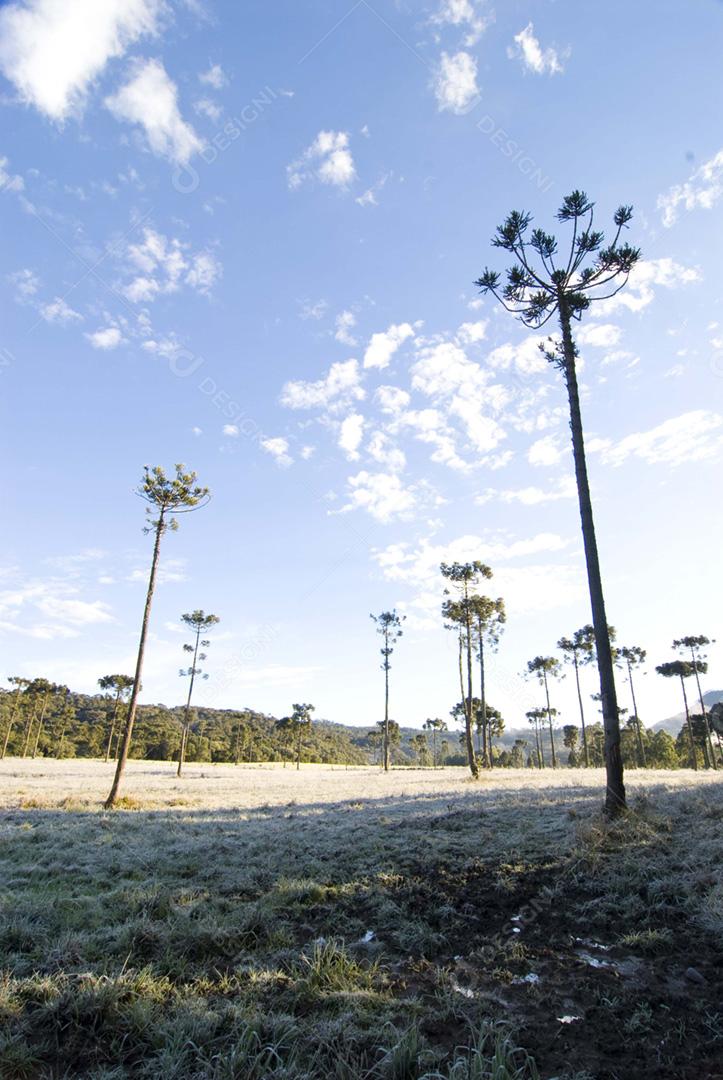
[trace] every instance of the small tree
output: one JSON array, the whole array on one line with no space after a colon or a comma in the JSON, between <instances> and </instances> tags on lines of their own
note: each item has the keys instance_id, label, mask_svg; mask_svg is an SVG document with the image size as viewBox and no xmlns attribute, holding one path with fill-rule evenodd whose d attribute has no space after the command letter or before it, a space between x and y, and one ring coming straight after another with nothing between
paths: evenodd
<instances>
[{"instance_id":1,"label":"small tree","mask_svg":"<svg viewBox=\"0 0 723 1080\"><path fill-rule=\"evenodd\" d=\"M563 734L563 745L569 750L568 763L571 767L578 765L578 756L577 749L579 737L579 733L578 728L574 725L564 725L562 730ZM589 767L589 757L586 762L586 766Z\"/></svg>"},{"instance_id":2,"label":"small tree","mask_svg":"<svg viewBox=\"0 0 723 1080\"><path fill-rule=\"evenodd\" d=\"M546 712L544 709L536 708L527 711L525 715L533 728L535 736L535 740L537 763L538 768L541 769L545 767L544 755L542 749L541 728L546 716Z\"/></svg>"},{"instance_id":3,"label":"small tree","mask_svg":"<svg viewBox=\"0 0 723 1080\"><path fill-rule=\"evenodd\" d=\"M610 644L586 460L577 375L577 349L572 334L572 321L579 320L594 301L608 299L622 289L640 258L640 250L620 242L622 231L632 219L632 207L620 206L613 217L616 230L612 244L605 245L604 233L594 229L594 205L583 191L575 191L565 197L557 214L558 221L573 224L572 241L560 258L556 237L537 228L530 233L531 215L514 211L498 229L492 245L512 255L515 263L507 270L507 283L502 287L499 273L486 269L476 283L483 293L490 292L529 328L539 329L557 315L562 340L542 347L547 359L563 373L568 395L571 434L603 707L607 780L605 807L610 816L618 813L626 805L612 651Z\"/></svg>"},{"instance_id":4,"label":"small tree","mask_svg":"<svg viewBox=\"0 0 723 1080\"><path fill-rule=\"evenodd\" d=\"M703 649L712 642L706 635L690 635L673 641L673 648L682 655L689 654L694 670L705 735L704 743L705 751L705 758L710 760L710 763L714 769L718 768L715 751L713 745L708 717L704 701L699 675L699 664L705 662L707 658Z\"/></svg>"},{"instance_id":5,"label":"small tree","mask_svg":"<svg viewBox=\"0 0 723 1080\"><path fill-rule=\"evenodd\" d=\"M474 589L482 579L492 578L491 568L476 560L468 563L441 563L440 568L441 574L455 591L457 599L448 599L443 603L442 612L449 628L455 628L459 635L460 651L460 679L464 682L462 671L462 654L466 652L466 694L463 685L462 692L465 709L465 742L469 767L473 777L477 779L479 775L479 769L472 740L473 712L472 658L474 614L471 600ZM445 588L445 595L450 596L450 590Z\"/></svg>"},{"instance_id":6,"label":"small tree","mask_svg":"<svg viewBox=\"0 0 723 1080\"><path fill-rule=\"evenodd\" d=\"M562 677L560 661L553 657L538 656L528 662L526 674L537 679L540 685L544 687L546 700L546 710L548 721L551 747L552 767L556 769L557 765L552 719L557 710L551 709L549 689L549 678L558 679Z\"/></svg>"},{"instance_id":7,"label":"small tree","mask_svg":"<svg viewBox=\"0 0 723 1080\"><path fill-rule=\"evenodd\" d=\"M412 748L417 758L418 765L421 767L427 766L429 759L429 750L426 736L420 732L413 736L411 742Z\"/></svg>"},{"instance_id":8,"label":"small tree","mask_svg":"<svg viewBox=\"0 0 723 1080\"><path fill-rule=\"evenodd\" d=\"M98 680L98 684L101 689L115 695L105 754L105 762L108 763L111 755L113 738L115 733L116 725L121 702L131 691L133 684L132 676L115 674L102 677Z\"/></svg>"},{"instance_id":9,"label":"small tree","mask_svg":"<svg viewBox=\"0 0 723 1080\"><path fill-rule=\"evenodd\" d=\"M389 674L391 666L390 659L396 643L403 634L402 623L407 617L397 615L396 608L390 611L386 611L377 616L369 615L377 626L377 631L382 637L384 643L380 651L383 661L381 666L385 676L384 720L383 725L383 767L385 772L389 771L390 759L389 714Z\"/></svg>"},{"instance_id":10,"label":"small tree","mask_svg":"<svg viewBox=\"0 0 723 1080\"><path fill-rule=\"evenodd\" d=\"M292 709L292 714L277 721L276 728L289 737L296 747L296 769L300 769L303 733L311 730L312 722L312 714L315 710L315 706L311 704L293 704Z\"/></svg>"},{"instance_id":11,"label":"small tree","mask_svg":"<svg viewBox=\"0 0 723 1080\"><path fill-rule=\"evenodd\" d=\"M198 650L202 647L207 649L210 645L210 639L201 639L201 634L209 631L220 622L220 618L213 614L206 615L203 610L196 610L191 613L186 613L181 616L182 621L190 628L194 636L191 644L186 643L182 646L184 651L193 655L192 663L188 668L180 670L179 676L190 678L189 687L184 713L182 734L177 771L177 776L181 777L185 757L190 727L190 716L191 700L196 676L200 675L204 680L209 677L198 665L207 659L207 654Z\"/></svg>"},{"instance_id":12,"label":"small tree","mask_svg":"<svg viewBox=\"0 0 723 1080\"><path fill-rule=\"evenodd\" d=\"M647 654L645 650L638 646L624 646L616 650L616 660L623 662L626 667L631 694L633 709L633 714L631 718L635 721L636 740L640 767L646 768L646 758L641 721L639 716L634 688L633 671L642 667L645 663Z\"/></svg>"},{"instance_id":13,"label":"small tree","mask_svg":"<svg viewBox=\"0 0 723 1080\"><path fill-rule=\"evenodd\" d=\"M424 729L432 732L433 747L432 758L434 767L438 767L437 742L437 734L447 730L448 728L447 724L442 718L428 718L423 725Z\"/></svg>"},{"instance_id":14,"label":"small tree","mask_svg":"<svg viewBox=\"0 0 723 1080\"><path fill-rule=\"evenodd\" d=\"M707 672L707 664L701 661L691 661L675 660L656 666L656 672L667 678L679 678L683 696L692 767L697 771L698 767L697 756L685 684L685 680L698 672L703 673Z\"/></svg>"},{"instance_id":15,"label":"small tree","mask_svg":"<svg viewBox=\"0 0 723 1080\"><path fill-rule=\"evenodd\" d=\"M147 523L143 532L154 534L154 544L138 649L133 686L129 702L122 742L113 783L105 805L106 810L112 808L117 800L130 748L140 686L152 603L155 587L162 538L169 529L175 531L178 527L177 515L192 512L207 504L210 497L208 488L199 486L195 472L186 472L184 465L176 464L174 477L167 477L162 467L144 468L144 476L136 494L146 502Z\"/></svg>"}]
</instances>

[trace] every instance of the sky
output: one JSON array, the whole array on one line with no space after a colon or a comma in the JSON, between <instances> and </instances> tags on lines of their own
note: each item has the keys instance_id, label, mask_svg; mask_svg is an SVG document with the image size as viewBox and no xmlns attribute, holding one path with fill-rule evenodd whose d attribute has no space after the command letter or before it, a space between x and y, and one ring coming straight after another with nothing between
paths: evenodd
<instances>
[{"instance_id":1,"label":"sky","mask_svg":"<svg viewBox=\"0 0 723 1080\"><path fill-rule=\"evenodd\" d=\"M577 329L583 414L608 614L621 643L645 647L650 664L636 687L641 718L650 724L680 710L679 689L654 673L680 635L721 636L721 461L723 457L723 320L721 282L723 4L714 0L583 3L566 0L482 0L249 2L217 0L18 0L0 5L0 219L0 383L5 491L0 570L0 614L4 675L43 676L91 693L104 673L132 672L151 551L137 488L144 465L186 463L212 491L212 500L164 538L141 700L176 705L185 695L182 613L201 608L219 615L195 703L284 714L296 700L314 703L317 717L369 726L382 716L383 676L372 614L394 608L407 618L391 664L391 716L405 726L447 714L458 697L455 639L442 625L440 561L481 559L495 572L487 590L506 601L508 621L498 652L488 662L488 697L515 729L541 700L538 686L521 678L527 661L590 620L564 386L537 347L543 335L527 330L473 285L485 266L507 266L489 240L510 209L522 209L569 241L554 215L565 193L586 189L604 229L621 202L636 208L627 238L644 256L623 293L590 309ZM562 723L578 719L570 674L552 690ZM713 644L704 689L723 689L723 651ZM594 671L583 675L589 719L596 717ZM618 696L629 707L629 688L620 674Z\"/></svg>"}]
</instances>

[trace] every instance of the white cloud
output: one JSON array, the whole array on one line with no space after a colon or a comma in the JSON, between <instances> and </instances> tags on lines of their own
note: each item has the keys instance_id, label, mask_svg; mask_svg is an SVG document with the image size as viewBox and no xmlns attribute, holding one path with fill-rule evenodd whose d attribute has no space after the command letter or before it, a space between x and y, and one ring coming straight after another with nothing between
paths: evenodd
<instances>
[{"instance_id":1,"label":"white cloud","mask_svg":"<svg viewBox=\"0 0 723 1080\"><path fill-rule=\"evenodd\" d=\"M18 192L24 190L24 180L18 175L11 174L8 170L9 160L5 157L0 157L0 191L13 192Z\"/></svg>"},{"instance_id":2,"label":"white cloud","mask_svg":"<svg viewBox=\"0 0 723 1080\"><path fill-rule=\"evenodd\" d=\"M202 84L211 86L213 89L220 90L228 83L228 78L219 64L213 64L206 72L199 74L199 80Z\"/></svg>"},{"instance_id":3,"label":"white cloud","mask_svg":"<svg viewBox=\"0 0 723 1080\"><path fill-rule=\"evenodd\" d=\"M20 303L28 303L37 294L40 284L40 280L36 274L31 270L26 268L17 271L8 275L8 281L15 287L15 299Z\"/></svg>"},{"instance_id":4,"label":"white cloud","mask_svg":"<svg viewBox=\"0 0 723 1080\"><path fill-rule=\"evenodd\" d=\"M288 186L293 190L297 189L305 182L313 179L345 189L355 178L356 173L352 155L349 146L349 137L347 132L321 131L310 146L305 150L301 157L287 166Z\"/></svg>"},{"instance_id":5,"label":"white cloud","mask_svg":"<svg viewBox=\"0 0 723 1080\"><path fill-rule=\"evenodd\" d=\"M670 256L657 259L643 260L632 270L628 283L624 289L614 297L596 304L595 309L599 315L609 315L621 309L625 309L635 312L641 311L653 301L657 287L672 289L702 281L702 275L697 268L685 266L676 262Z\"/></svg>"},{"instance_id":6,"label":"white cloud","mask_svg":"<svg viewBox=\"0 0 723 1080\"><path fill-rule=\"evenodd\" d=\"M264 451L272 456L280 467L288 467L293 463L293 459L288 452L289 448L288 441L282 437L263 438L260 442L261 447Z\"/></svg>"},{"instance_id":7,"label":"white cloud","mask_svg":"<svg viewBox=\"0 0 723 1080\"><path fill-rule=\"evenodd\" d=\"M358 460L360 455L358 451L363 437L364 425L365 423L364 418L361 414L355 413L349 415L342 421L339 434L338 445L345 453L349 460Z\"/></svg>"},{"instance_id":8,"label":"white cloud","mask_svg":"<svg viewBox=\"0 0 723 1080\"><path fill-rule=\"evenodd\" d=\"M163 0L38 0L28 0L23 4L17 3L6 4L0 11L0 69L15 86L22 101L33 106L54 120L61 121L82 109L90 84L102 71L110 59L121 56L131 44L142 36L155 33L159 15L167 8Z\"/></svg>"},{"instance_id":9,"label":"white cloud","mask_svg":"<svg viewBox=\"0 0 723 1080\"><path fill-rule=\"evenodd\" d=\"M221 264L211 252L205 251L188 254L185 245L175 238L169 238L148 227L143 230L143 242L128 246L127 256L130 272L141 271L121 290L131 302L144 303L154 300L158 295L176 292L184 284L207 296L222 272Z\"/></svg>"},{"instance_id":10,"label":"white cloud","mask_svg":"<svg viewBox=\"0 0 723 1080\"><path fill-rule=\"evenodd\" d=\"M70 307L63 298L55 297L53 301L43 305L40 309L41 318L50 323L57 323L62 325L66 325L72 322L82 320L82 315Z\"/></svg>"},{"instance_id":11,"label":"white cloud","mask_svg":"<svg viewBox=\"0 0 723 1080\"><path fill-rule=\"evenodd\" d=\"M610 323L600 324L590 323L579 327L576 336L578 344L602 348L610 348L619 342L622 332L620 327Z\"/></svg>"},{"instance_id":12,"label":"white cloud","mask_svg":"<svg viewBox=\"0 0 723 1080\"><path fill-rule=\"evenodd\" d=\"M101 601L85 601L77 598L78 588L54 577L48 581L32 580L0 593L0 627L40 639L67 638L77 636L81 627L114 621L109 606ZM90 552L76 558L90 558L96 553Z\"/></svg>"},{"instance_id":13,"label":"white cloud","mask_svg":"<svg viewBox=\"0 0 723 1080\"><path fill-rule=\"evenodd\" d=\"M140 60L133 63L131 76L118 92L106 99L105 104L116 119L142 125L150 148L157 155L168 159L175 164L185 165L193 155L202 149L203 144L193 129L182 117L179 110L177 88L159 60Z\"/></svg>"},{"instance_id":14,"label":"white cloud","mask_svg":"<svg viewBox=\"0 0 723 1080\"><path fill-rule=\"evenodd\" d=\"M194 101L194 110L197 115L204 116L217 124L223 114L222 108L216 103L208 98L202 98Z\"/></svg>"},{"instance_id":15,"label":"white cloud","mask_svg":"<svg viewBox=\"0 0 723 1080\"><path fill-rule=\"evenodd\" d=\"M458 328L456 336L459 342L463 345L468 345L476 343L484 339L488 324L487 320L479 320L474 322L465 322Z\"/></svg>"},{"instance_id":16,"label":"white cloud","mask_svg":"<svg viewBox=\"0 0 723 1080\"><path fill-rule=\"evenodd\" d=\"M616 442L604 439L596 440L590 444L591 451L600 451L603 462L616 466L623 464L630 456L635 456L650 464L664 464L672 466L717 458L723 450L723 416L706 410L694 410L668 420L646 432L633 433Z\"/></svg>"},{"instance_id":17,"label":"white cloud","mask_svg":"<svg viewBox=\"0 0 723 1080\"><path fill-rule=\"evenodd\" d=\"M723 148L701 166L682 184L671 187L667 193L659 195L657 205L662 212L663 225L668 229L677 221L681 207L687 211L700 208L711 209L719 200L723 194Z\"/></svg>"},{"instance_id":18,"label":"white cloud","mask_svg":"<svg viewBox=\"0 0 723 1080\"><path fill-rule=\"evenodd\" d=\"M94 332L85 335L89 341L93 348L108 351L113 349L120 345L123 339L122 334L119 328L113 326L102 328Z\"/></svg>"},{"instance_id":19,"label":"white cloud","mask_svg":"<svg viewBox=\"0 0 723 1080\"><path fill-rule=\"evenodd\" d=\"M359 366L357 360L352 359L332 364L326 376L314 382L300 381L288 381L282 389L281 402L284 406L294 409L329 408L341 408L353 401L364 399L365 393L360 384Z\"/></svg>"},{"instance_id":20,"label":"white cloud","mask_svg":"<svg viewBox=\"0 0 723 1080\"><path fill-rule=\"evenodd\" d=\"M383 385L378 388L375 394L375 399L383 412L392 415L396 415L406 408L410 403L411 399L409 394L399 387Z\"/></svg>"},{"instance_id":21,"label":"white cloud","mask_svg":"<svg viewBox=\"0 0 723 1080\"><path fill-rule=\"evenodd\" d=\"M393 544L372 554L386 580L409 586L417 592L410 605L426 612L431 618L427 625L439 627L442 598L442 583L439 568L441 562L481 560L494 568L494 593L504 595L508 610L517 613L563 606L578 595L582 586L579 569L557 564L516 566L506 565L519 559L560 552L568 547L568 541L554 533L541 533L525 539L511 540L493 535L489 537L468 534L446 543L435 544L423 537L415 547L406 543Z\"/></svg>"},{"instance_id":22,"label":"white cloud","mask_svg":"<svg viewBox=\"0 0 723 1080\"><path fill-rule=\"evenodd\" d=\"M497 499L508 504L517 502L526 506L536 506L541 504L575 497L577 493L576 483L573 477L564 477L559 480L553 488L545 490L534 486L521 489L500 490L489 489L475 500L478 504L482 505L492 500Z\"/></svg>"},{"instance_id":23,"label":"white cloud","mask_svg":"<svg viewBox=\"0 0 723 1080\"><path fill-rule=\"evenodd\" d=\"M456 27L465 28L464 45L469 46L474 45L494 19L494 14L490 12L482 13L479 5L471 0L443 0L440 9L432 18L431 23L439 25L451 25Z\"/></svg>"},{"instance_id":24,"label":"white cloud","mask_svg":"<svg viewBox=\"0 0 723 1080\"><path fill-rule=\"evenodd\" d=\"M530 464L534 466L550 466L556 464L561 460L564 451L560 446L558 438L553 435L542 437L532 444L528 451L527 457Z\"/></svg>"},{"instance_id":25,"label":"white cloud","mask_svg":"<svg viewBox=\"0 0 723 1080\"><path fill-rule=\"evenodd\" d=\"M487 362L491 367L503 370L514 368L522 374L539 374L546 370L548 362L539 347L546 339L541 336L529 335L520 344L506 343L494 349L487 357Z\"/></svg>"},{"instance_id":26,"label":"white cloud","mask_svg":"<svg viewBox=\"0 0 723 1080\"><path fill-rule=\"evenodd\" d=\"M366 449L370 456L388 472L400 472L406 467L406 458L404 452L394 444L387 434L381 431L375 431L369 440Z\"/></svg>"},{"instance_id":27,"label":"white cloud","mask_svg":"<svg viewBox=\"0 0 723 1080\"><path fill-rule=\"evenodd\" d=\"M357 343L351 332L356 323L356 318L352 311L346 310L336 316L335 324L336 330L334 335L336 340L352 348Z\"/></svg>"},{"instance_id":28,"label":"white cloud","mask_svg":"<svg viewBox=\"0 0 723 1080\"><path fill-rule=\"evenodd\" d=\"M375 368L382 369L387 367L393 355L405 341L414 334L413 327L408 323L392 325L385 331L373 334L371 338L364 357L364 369Z\"/></svg>"},{"instance_id":29,"label":"white cloud","mask_svg":"<svg viewBox=\"0 0 723 1080\"><path fill-rule=\"evenodd\" d=\"M239 427L234 424L225 424L222 429L222 434L225 436L234 438L239 436Z\"/></svg>"},{"instance_id":30,"label":"white cloud","mask_svg":"<svg viewBox=\"0 0 723 1080\"><path fill-rule=\"evenodd\" d=\"M435 79L434 88L439 111L449 111L455 114L465 114L475 104L479 96L479 89L477 83L477 61L469 52L460 51L455 54L442 53Z\"/></svg>"},{"instance_id":31,"label":"white cloud","mask_svg":"<svg viewBox=\"0 0 723 1080\"><path fill-rule=\"evenodd\" d=\"M539 75L546 74L553 75L562 73L564 69L563 63L570 55L569 48L560 54L552 47L543 49L534 34L534 27L531 21L514 39L515 45L508 48L508 58L513 59L520 59L525 69Z\"/></svg>"},{"instance_id":32,"label":"white cloud","mask_svg":"<svg viewBox=\"0 0 723 1080\"><path fill-rule=\"evenodd\" d=\"M397 475L390 473L371 473L367 471L362 471L348 479L348 501L339 513L362 508L378 521L385 523L395 518L408 516L416 506L417 500L414 489L405 487Z\"/></svg>"},{"instance_id":33,"label":"white cloud","mask_svg":"<svg viewBox=\"0 0 723 1080\"><path fill-rule=\"evenodd\" d=\"M373 206L378 206L377 194L383 189L390 175L389 173L383 175L369 188L362 193L362 195L356 198L355 202L362 207Z\"/></svg>"}]
</instances>

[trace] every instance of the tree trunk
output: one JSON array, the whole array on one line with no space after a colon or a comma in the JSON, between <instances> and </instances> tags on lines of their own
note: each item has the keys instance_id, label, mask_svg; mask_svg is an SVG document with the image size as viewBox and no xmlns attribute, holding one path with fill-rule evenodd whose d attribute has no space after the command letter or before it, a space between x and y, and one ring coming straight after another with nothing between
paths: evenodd
<instances>
[{"instance_id":1,"label":"tree trunk","mask_svg":"<svg viewBox=\"0 0 723 1080\"><path fill-rule=\"evenodd\" d=\"M299 724L297 739L297 755L296 766L298 771L300 770L301 748L301 728Z\"/></svg>"},{"instance_id":2,"label":"tree trunk","mask_svg":"<svg viewBox=\"0 0 723 1080\"><path fill-rule=\"evenodd\" d=\"M385 633L384 639L385 645L385 661L384 665L385 677L385 703L384 718L383 741L383 770L388 773L390 762L389 725L389 679L388 634Z\"/></svg>"},{"instance_id":3,"label":"tree trunk","mask_svg":"<svg viewBox=\"0 0 723 1080\"><path fill-rule=\"evenodd\" d=\"M576 351L571 332L570 315L566 300L560 295L559 313L563 342L564 370L569 400L571 433L581 521L601 689L604 732L606 779L605 811L611 816L619 814L626 806L623 766L620 745L620 728L612 656L604 598L585 454L583 429L576 372Z\"/></svg>"},{"instance_id":4,"label":"tree trunk","mask_svg":"<svg viewBox=\"0 0 723 1080\"><path fill-rule=\"evenodd\" d=\"M10 737L20 706L20 687L18 686L16 690L16 696L13 710L5 734L2 749L0 752L0 760L5 758Z\"/></svg>"},{"instance_id":5,"label":"tree trunk","mask_svg":"<svg viewBox=\"0 0 723 1080\"><path fill-rule=\"evenodd\" d=\"M551 709L547 676L546 672L543 669L543 676L546 698L548 722L551 745L552 766L554 770L557 766L556 752L555 748L552 718L552 713Z\"/></svg>"},{"instance_id":6,"label":"tree trunk","mask_svg":"<svg viewBox=\"0 0 723 1080\"><path fill-rule=\"evenodd\" d=\"M50 691L46 691L41 708L38 727L33 749L32 758L35 759L38 751L40 737L44 724L44 722Z\"/></svg>"},{"instance_id":7,"label":"tree trunk","mask_svg":"<svg viewBox=\"0 0 723 1080\"><path fill-rule=\"evenodd\" d=\"M479 650L480 672L480 705L482 728L482 737L483 741L482 750L482 761L483 767L492 767L492 756L487 723L486 687L484 659L484 634L482 625L478 624Z\"/></svg>"},{"instance_id":8,"label":"tree trunk","mask_svg":"<svg viewBox=\"0 0 723 1080\"><path fill-rule=\"evenodd\" d=\"M119 712L120 699L122 691L119 689L116 695L115 703L111 721L111 725L106 750L105 759L105 763L108 763L110 756L117 718L118 710Z\"/></svg>"},{"instance_id":9,"label":"tree trunk","mask_svg":"<svg viewBox=\"0 0 723 1080\"><path fill-rule=\"evenodd\" d=\"M544 756L542 749L542 742L539 721L535 720L535 726L536 744L538 763L538 767L541 771L545 767Z\"/></svg>"},{"instance_id":10,"label":"tree trunk","mask_svg":"<svg viewBox=\"0 0 723 1080\"><path fill-rule=\"evenodd\" d=\"M137 707L137 700L140 687L149 622L158 564L161 538L165 530L164 513L161 509L156 527L154 546L138 650L133 686L128 708L124 732L112 787L104 805L106 809L112 809L117 800L128 757Z\"/></svg>"},{"instance_id":11,"label":"tree trunk","mask_svg":"<svg viewBox=\"0 0 723 1080\"><path fill-rule=\"evenodd\" d=\"M633 710L636 722L636 728L639 756L640 754L641 767L645 768L647 763L642 735L641 723L637 708L632 671L632 666L628 658L627 665Z\"/></svg>"},{"instance_id":12,"label":"tree trunk","mask_svg":"<svg viewBox=\"0 0 723 1080\"><path fill-rule=\"evenodd\" d=\"M698 772L697 754L690 715L686 690L683 676L681 676L681 686L683 694L687 728L689 737L690 749L692 760L692 767Z\"/></svg>"},{"instance_id":13,"label":"tree trunk","mask_svg":"<svg viewBox=\"0 0 723 1080\"><path fill-rule=\"evenodd\" d=\"M472 732L473 689L472 678L472 632L471 621L468 604L468 588L465 582L465 614L466 636L466 666L467 674L466 717L466 740L469 764L472 776L477 780L479 776L479 769L473 743Z\"/></svg>"},{"instance_id":14,"label":"tree trunk","mask_svg":"<svg viewBox=\"0 0 723 1080\"><path fill-rule=\"evenodd\" d=\"M29 717L25 732L25 736L22 754L23 759L27 756L29 748L31 735L36 715L36 708L33 706L30 717Z\"/></svg>"},{"instance_id":15,"label":"tree trunk","mask_svg":"<svg viewBox=\"0 0 723 1080\"><path fill-rule=\"evenodd\" d=\"M579 705L585 762L585 766L589 768L590 764L588 744L584 712L584 708L579 677L579 668L576 651L573 650L573 660L575 673L577 693Z\"/></svg>"},{"instance_id":16,"label":"tree trunk","mask_svg":"<svg viewBox=\"0 0 723 1080\"><path fill-rule=\"evenodd\" d=\"M181 744L177 772L177 776L181 778L189 732L190 714L190 706L194 683L201 628L198 626L197 631L191 671L189 689L185 708Z\"/></svg>"},{"instance_id":17,"label":"tree trunk","mask_svg":"<svg viewBox=\"0 0 723 1080\"><path fill-rule=\"evenodd\" d=\"M705 741L709 751L711 764L714 769L718 768L716 760L708 718L704 703L697 665L697 658L695 654L695 650L691 646L691 652L699 699L703 720L705 736Z\"/></svg>"}]
</instances>

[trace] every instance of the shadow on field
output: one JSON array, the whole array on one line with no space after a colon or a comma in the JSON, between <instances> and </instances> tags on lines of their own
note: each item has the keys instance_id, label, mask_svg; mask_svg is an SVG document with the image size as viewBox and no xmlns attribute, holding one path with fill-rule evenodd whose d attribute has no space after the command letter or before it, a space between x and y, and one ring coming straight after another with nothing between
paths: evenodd
<instances>
[{"instance_id":1,"label":"shadow on field","mask_svg":"<svg viewBox=\"0 0 723 1080\"><path fill-rule=\"evenodd\" d=\"M601 791L587 787L498 789L471 787L461 792L386 796L215 810L191 808L118 810L13 808L0 813L0 962L6 974L0 994L0 1076L40 1076L51 1061L59 1076L114 1067L113 1077L379 1077L466 1076L454 1055L481 1026L506 1022L546 1075L703 1080L715 1077L723 1039L720 1017L723 787L679 790L651 788L619 823L607 824L600 818ZM386 1061L393 1042L410 1052L408 1072ZM255 1041L276 1047L274 1060L249 1057ZM219 1066L246 1039L236 1072ZM534 1080L533 1066L525 1065L517 1076ZM25 1053L33 1068L12 1063Z\"/></svg>"}]
</instances>

